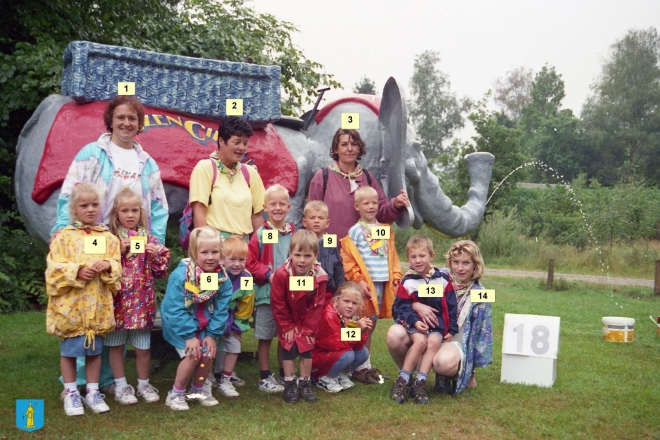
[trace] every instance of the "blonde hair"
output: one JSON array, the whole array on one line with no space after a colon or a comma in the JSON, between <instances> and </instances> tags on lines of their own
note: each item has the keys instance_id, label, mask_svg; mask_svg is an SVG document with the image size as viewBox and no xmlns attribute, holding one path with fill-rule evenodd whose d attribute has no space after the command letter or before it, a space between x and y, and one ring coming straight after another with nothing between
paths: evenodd
<instances>
[{"instance_id":1,"label":"blonde hair","mask_svg":"<svg viewBox=\"0 0 660 440\"><path fill-rule=\"evenodd\" d=\"M138 200L140 209L140 214L137 226L139 228L147 228L146 214L142 204L141 196L129 188L125 186L115 197L110 216L109 228L114 235L118 234L119 227L122 226L118 218L118 211L122 202L134 198Z\"/></svg>"},{"instance_id":2,"label":"blonde hair","mask_svg":"<svg viewBox=\"0 0 660 440\"><path fill-rule=\"evenodd\" d=\"M224 239L223 244L223 252L225 257L229 257L232 256L240 258L247 258L248 254L248 245L242 237L238 236L231 236Z\"/></svg>"},{"instance_id":3,"label":"blonde hair","mask_svg":"<svg viewBox=\"0 0 660 440\"><path fill-rule=\"evenodd\" d=\"M484 274L485 269L483 259L479 248L472 240L462 240L453 244L445 256L448 268L451 269L451 260L460 254L464 253L470 256L474 265L474 271L472 275L472 280L479 280Z\"/></svg>"},{"instance_id":4,"label":"blonde hair","mask_svg":"<svg viewBox=\"0 0 660 440\"><path fill-rule=\"evenodd\" d=\"M290 203L290 198L288 190L282 185L280 184L274 184L266 189L264 195L264 203L268 204L267 203L269 198L272 194L279 193L286 195L287 203Z\"/></svg>"},{"instance_id":5,"label":"blonde hair","mask_svg":"<svg viewBox=\"0 0 660 440\"><path fill-rule=\"evenodd\" d=\"M85 182L81 182L75 184L71 192L69 199L69 216L71 223L78 221L80 221L77 217L75 211L76 210L75 206L77 202L80 195L87 193L92 193L96 194L98 198L99 206L102 206L103 201L103 197L99 188L95 185L91 183ZM99 213L103 210L99 209Z\"/></svg>"},{"instance_id":6,"label":"blonde hair","mask_svg":"<svg viewBox=\"0 0 660 440\"><path fill-rule=\"evenodd\" d=\"M319 240L315 233L309 230L302 229L295 232L291 238L290 247L290 253L297 249L301 251L311 250L317 255L319 251Z\"/></svg>"},{"instance_id":7,"label":"blonde hair","mask_svg":"<svg viewBox=\"0 0 660 440\"><path fill-rule=\"evenodd\" d=\"M191 232L188 251L189 256L193 262L196 262L197 252L197 248L202 243L216 241L220 249L221 257L223 256L222 238L219 232L213 227L207 225L195 229Z\"/></svg>"},{"instance_id":8,"label":"blonde hair","mask_svg":"<svg viewBox=\"0 0 660 440\"><path fill-rule=\"evenodd\" d=\"M312 200L307 203L304 208L304 213L303 217L306 217L310 211L322 211L328 218L329 212L328 206L322 201L320 200Z\"/></svg>"},{"instance_id":9,"label":"blonde hair","mask_svg":"<svg viewBox=\"0 0 660 440\"><path fill-rule=\"evenodd\" d=\"M376 196L376 198L378 198L378 194L377 192L373 187L369 186L360 186L354 193L354 200L355 204L359 204L362 200L364 198L368 196Z\"/></svg>"},{"instance_id":10,"label":"blonde hair","mask_svg":"<svg viewBox=\"0 0 660 440\"><path fill-rule=\"evenodd\" d=\"M432 241L428 237L420 235L415 235L409 239L406 245L406 253L408 254L412 248L422 247L426 247L430 254L434 253Z\"/></svg>"},{"instance_id":11,"label":"blonde hair","mask_svg":"<svg viewBox=\"0 0 660 440\"><path fill-rule=\"evenodd\" d=\"M336 306L341 297L347 295L351 292L354 292L356 294L358 305L358 310L361 312L364 304L363 298L362 291L359 285L352 281L346 281L339 286L336 290L335 295L332 300Z\"/></svg>"}]
</instances>

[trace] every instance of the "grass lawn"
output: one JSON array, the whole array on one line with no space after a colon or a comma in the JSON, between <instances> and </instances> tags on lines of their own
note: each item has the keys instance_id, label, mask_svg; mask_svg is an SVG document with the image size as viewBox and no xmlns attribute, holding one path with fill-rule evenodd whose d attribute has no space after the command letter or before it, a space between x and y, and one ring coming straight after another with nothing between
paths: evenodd
<instances>
[{"instance_id":1,"label":"grass lawn","mask_svg":"<svg viewBox=\"0 0 660 440\"><path fill-rule=\"evenodd\" d=\"M216 438L290 438L313 439L338 438L407 438L530 439L545 438L660 439L660 339L648 317L660 315L660 299L651 297L649 288L624 295L610 295L609 289L573 283L567 291L545 292L538 280L486 277L483 284L497 291L497 301L494 305L494 364L477 372L478 387L454 397L431 394L431 404L422 407L407 403L401 406L388 400L392 380L382 385L361 386L332 396L318 389L318 403L285 404L280 396L265 396L256 389L258 370L256 363L238 363L237 374L249 383L238 389L242 397L231 400L219 397L220 405L209 409L193 403L189 412L175 412L164 406L164 396L173 383L176 362L170 362L150 379L161 392L161 402L153 404L140 403L131 407L120 406L111 398L105 398L112 410L108 414L98 415L89 412L80 418L65 417L59 398L59 345L57 339L45 333L45 313L35 312L2 316L0 323L0 374L3 391L0 395L0 438L119 438L211 439ZM505 312L561 316L560 350L557 365L557 379L552 389L500 383L502 331ZM29 434L15 427L15 398L45 399L45 426L40 430ZM624 316L636 318L635 341L626 345L602 340L602 316ZM397 368L386 353L385 336L390 320L380 322L376 332L372 363L394 379ZM127 369L129 382L136 384L134 361L129 358ZM256 350L256 342L249 334L244 338L246 350Z\"/></svg>"}]
</instances>

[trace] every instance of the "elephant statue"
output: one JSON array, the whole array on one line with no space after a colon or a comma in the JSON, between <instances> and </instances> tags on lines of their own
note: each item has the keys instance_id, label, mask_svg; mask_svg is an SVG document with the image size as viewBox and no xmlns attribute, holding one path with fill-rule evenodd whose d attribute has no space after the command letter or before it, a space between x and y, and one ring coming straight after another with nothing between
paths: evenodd
<instances>
[{"instance_id":1,"label":"elephant statue","mask_svg":"<svg viewBox=\"0 0 660 440\"><path fill-rule=\"evenodd\" d=\"M316 170L330 164L329 149L333 135L340 125L342 113L359 113L359 131L367 146L367 152L360 163L375 175L388 196L397 195L402 188L407 191L412 206L396 221L401 228L420 228L423 223L448 236L463 235L477 228L485 209L494 156L489 153L474 153L466 156L471 185L467 203L461 207L454 206L439 186L438 179L430 170L413 129L407 122L405 101L401 90L394 78L390 78L384 87L382 97L370 95L354 95L336 100L299 118L283 117L268 123L253 123L255 135L251 138L246 159L257 166L265 186L280 183L290 191L292 208L287 220L296 223L300 222L309 183ZM96 101L80 104L69 96L51 95L42 102L22 130L17 146L18 154L15 177L15 190L19 210L29 232L37 242L47 243L56 217L56 208L59 190L74 157L83 146L95 140L105 130L102 120L105 102ZM188 198L189 177L194 165L217 148L217 122L211 118L145 104L145 130L136 138L158 164L166 191L171 216L179 218ZM306 130L303 119L312 118Z\"/></svg>"}]
</instances>

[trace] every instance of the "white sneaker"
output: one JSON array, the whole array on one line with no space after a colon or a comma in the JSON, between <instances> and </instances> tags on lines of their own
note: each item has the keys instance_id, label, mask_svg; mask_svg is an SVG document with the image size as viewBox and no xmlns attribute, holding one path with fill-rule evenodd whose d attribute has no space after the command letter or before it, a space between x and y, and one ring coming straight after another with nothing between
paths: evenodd
<instances>
[{"instance_id":1,"label":"white sneaker","mask_svg":"<svg viewBox=\"0 0 660 440\"><path fill-rule=\"evenodd\" d=\"M84 409L82 399L82 397L78 391L76 391L69 393L65 393L63 400L64 404L64 409L67 416L73 416L84 415Z\"/></svg>"},{"instance_id":2,"label":"white sneaker","mask_svg":"<svg viewBox=\"0 0 660 440\"><path fill-rule=\"evenodd\" d=\"M207 379L200 394L205 397L199 401L202 406L214 406L219 404L219 401L213 396L212 391L212 385L211 381Z\"/></svg>"},{"instance_id":3,"label":"white sneaker","mask_svg":"<svg viewBox=\"0 0 660 440\"><path fill-rule=\"evenodd\" d=\"M138 403L138 400L135 395L135 390L132 385L128 385L121 387L115 387L115 400L124 405L132 405Z\"/></svg>"},{"instance_id":4,"label":"white sneaker","mask_svg":"<svg viewBox=\"0 0 660 440\"><path fill-rule=\"evenodd\" d=\"M160 397L159 398L158 390L150 384L147 384L142 386L138 386L137 396L143 398L146 402L150 403L159 401Z\"/></svg>"},{"instance_id":5,"label":"white sneaker","mask_svg":"<svg viewBox=\"0 0 660 440\"><path fill-rule=\"evenodd\" d=\"M337 378L331 378L327 376L323 376L318 378L317 385L320 389L321 388L330 393L336 393L344 390L344 388L340 385Z\"/></svg>"},{"instance_id":6,"label":"white sneaker","mask_svg":"<svg viewBox=\"0 0 660 440\"><path fill-rule=\"evenodd\" d=\"M234 386L243 386L245 385L245 381L241 379L236 375L235 371L233 372L232 373L231 379L231 384Z\"/></svg>"},{"instance_id":7,"label":"white sneaker","mask_svg":"<svg viewBox=\"0 0 660 440\"><path fill-rule=\"evenodd\" d=\"M101 413L108 412L110 409L108 405L104 401L105 396L96 390L92 392L88 392L84 400L85 405L87 405L93 412L97 413Z\"/></svg>"},{"instance_id":8,"label":"white sneaker","mask_svg":"<svg viewBox=\"0 0 660 440\"><path fill-rule=\"evenodd\" d=\"M264 379L260 380L259 385L259 390L263 392L270 393L274 393L283 392L284 388L282 385L278 384L276 379L272 373L270 376Z\"/></svg>"},{"instance_id":9,"label":"white sneaker","mask_svg":"<svg viewBox=\"0 0 660 440\"><path fill-rule=\"evenodd\" d=\"M342 373L337 378L339 384L344 390L347 389L354 387L355 385L348 377L348 376Z\"/></svg>"},{"instance_id":10,"label":"white sneaker","mask_svg":"<svg viewBox=\"0 0 660 440\"><path fill-rule=\"evenodd\" d=\"M240 395L233 386L231 382L231 377L225 377L223 376L217 387L218 391L225 397L239 397Z\"/></svg>"},{"instance_id":11,"label":"white sneaker","mask_svg":"<svg viewBox=\"0 0 660 440\"><path fill-rule=\"evenodd\" d=\"M180 411L185 410L190 410L186 400L184 393L178 393L171 390L168 393L165 404L169 407L174 410Z\"/></svg>"}]
</instances>

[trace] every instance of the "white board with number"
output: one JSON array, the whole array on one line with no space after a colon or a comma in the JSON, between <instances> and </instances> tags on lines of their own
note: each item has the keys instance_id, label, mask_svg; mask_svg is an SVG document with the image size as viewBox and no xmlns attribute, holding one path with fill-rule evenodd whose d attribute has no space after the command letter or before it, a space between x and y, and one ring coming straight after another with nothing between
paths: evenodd
<instances>
[{"instance_id":1,"label":"white board with number","mask_svg":"<svg viewBox=\"0 0 660 440\"><path fill-rule=\"evenodd\" d=\"M502 349L502 361L501 382L529 384L548 387L552 386L556 377L556 362L559 346L559 340L560 318L551 316L510 314L505 314L504 331Z\"/></svg>"}]
</instances>

